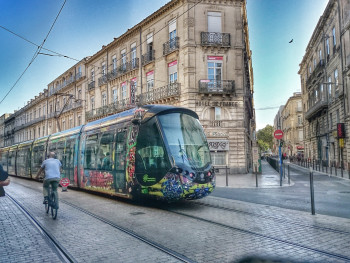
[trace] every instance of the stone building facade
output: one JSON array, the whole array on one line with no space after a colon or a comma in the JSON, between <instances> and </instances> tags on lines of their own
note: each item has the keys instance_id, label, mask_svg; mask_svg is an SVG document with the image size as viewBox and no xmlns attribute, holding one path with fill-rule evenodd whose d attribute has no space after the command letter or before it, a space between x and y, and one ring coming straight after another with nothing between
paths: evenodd
<instances>
[{"instance_id":1,"label":"stone building facade","mask_svg":"<svg viewBox=\"0 0 350 263\"><path fill-rule=\"evenodd\" d=\"M324 165L335 162L338 167L343 159L345 168L349 160L349 144L347 139L343 140L339 140L337 133L337 123L344 123L347 131L349 131L349 79L348 54L350 54L349 40L350 5L349 1L343 0L330 0L314 31L307 47L306 52L301 63L299 72L301 79L301 85L304 116L304 137L305 157L312 158L322 161Z\"/></svg>"},{"instance_id":2,"label":"stone building facade","mask_svg":"<svg viewBox=\"0 0 350 263\"><path fill-rule=\"evenodd\" d=\"M104 117L129 108L144 104L167 104L189 108L197 112L208 139L214 165L219 173L224 173L228 166L230 173L247 173L252 166L252 148L255 131L255 114L253 100L253 74L245 0L218 0L214 2L207 0L202 1L192 0L172 0L110 43L105 45L96 53L80 62L50 83L46 91L44 100L35 99L40 107L46 106L46 118L35 128L30 124L30 129L36 129L35 138L38 134L38 128L46 135ZM28 106L24 112L33 111Z\"/></svg>"},{"instance_id":3,"label":"stone building facade","mask_svg":"<svg viewBox=\"0 0 350 263\"><path fill-rule=\"evenodd\" d=\"M283 142L282 152L288 156L292 156L303 153L304 149L303 138L303 120L302 101L302 97L300 92L295 92L288 100L283 109L281 113L282 119L282 123L283 130L282 128L284 134L283 138L284 144Z\"/></svg>"}]
</instances>

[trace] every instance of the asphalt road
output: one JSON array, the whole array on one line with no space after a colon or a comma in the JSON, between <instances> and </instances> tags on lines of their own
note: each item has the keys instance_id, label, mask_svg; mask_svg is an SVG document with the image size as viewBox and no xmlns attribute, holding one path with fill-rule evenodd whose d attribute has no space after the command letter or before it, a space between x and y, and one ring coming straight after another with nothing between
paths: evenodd
<instances>
[{"instance_id":1,"label":"asphalt road","mask_svg":"<svg viewBox=\"0 0 350 263\"><path fill-rule=\"evenodd\" d=\"M240 188L231 188L217 187L211 195L214 196L265 205L303 211L307 211L311 212L310 175L307 171L298 167L291 167L290 171L291 175L291 179L295 184L291 186L271 188L252 188L248 189ZM334 177L330 177L326 175L314 172L314 186L315 210L316 214L320 214L341 217L350 219L350 180L346 180Z\"/></svg>"}]
</instances>

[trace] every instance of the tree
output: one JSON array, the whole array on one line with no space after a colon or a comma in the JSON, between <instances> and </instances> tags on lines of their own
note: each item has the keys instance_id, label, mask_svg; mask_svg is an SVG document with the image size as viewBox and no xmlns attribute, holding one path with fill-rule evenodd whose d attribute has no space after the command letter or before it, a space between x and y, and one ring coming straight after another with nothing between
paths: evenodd
<instances>
[{"instance_id":1,"label":"tree","mask_svg":"<svg viewBox=\"0 0 350 263\"><path fill-rule=\"evenodd\" d=\"M266 127L262 129L258 130L257 134L257 138L258 142L260 148L265 151L267 150L266 147L268 147L268 149L272 149L273 145L273 136L274 128L270 125L266 125Z\"/></svg>"}]
</instances>

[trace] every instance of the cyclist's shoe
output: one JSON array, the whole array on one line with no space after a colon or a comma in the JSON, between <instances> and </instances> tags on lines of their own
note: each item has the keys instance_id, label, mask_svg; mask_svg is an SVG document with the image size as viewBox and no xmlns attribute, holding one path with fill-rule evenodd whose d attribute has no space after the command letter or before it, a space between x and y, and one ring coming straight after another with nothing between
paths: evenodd
<instances>
[{"instance_id":1,"label":"cyclist's shoe","mask_svg":"<svg viewBox=\"0 0 350 263\"><path fill-rule=\"evenodd\" d=\"M48 197L44 197L43 205L44 204L48 204Z\"/></svg>"}]
</instances>

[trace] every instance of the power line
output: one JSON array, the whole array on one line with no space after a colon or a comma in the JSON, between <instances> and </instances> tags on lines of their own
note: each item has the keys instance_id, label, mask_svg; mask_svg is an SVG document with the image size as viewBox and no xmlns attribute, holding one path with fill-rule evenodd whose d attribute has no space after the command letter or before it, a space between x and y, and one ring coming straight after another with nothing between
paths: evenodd
<instances>
[{"instance_id":1,"label":"power line","mask_svg":"<svg viewBox=\"0 0 350 263\"><path fill-rule=\"evenodd\" d=\"M18 37L35 46L39 48L40 46L33 42L18 34L5 27L0 25L0 29L1 28ZM73 60L77 61L81 61L80 60L64 55L49 49L42 47L42 49L53 53L57 55L53 55L41 53L40 54L52 56L56 56L63 57Z\"/></svg>"},{"instance_id":2,"label":"power line","mask_svg":"<svg viewBox=\"0 0 350 263\"><path fill-rule=\"evenodd\" d=\"M45 43L45 42L52 30L66 2L66 0L65 0L62 6L53 23L48 33L42 43L37 49L34 54L32 59L31 60L28 65L20 76L16 81L15 83L11 88L0 102L0 104L3 102L16 85L28 69L37 57L40 52L42 48Z\"/></svg>"}]
</instances>

